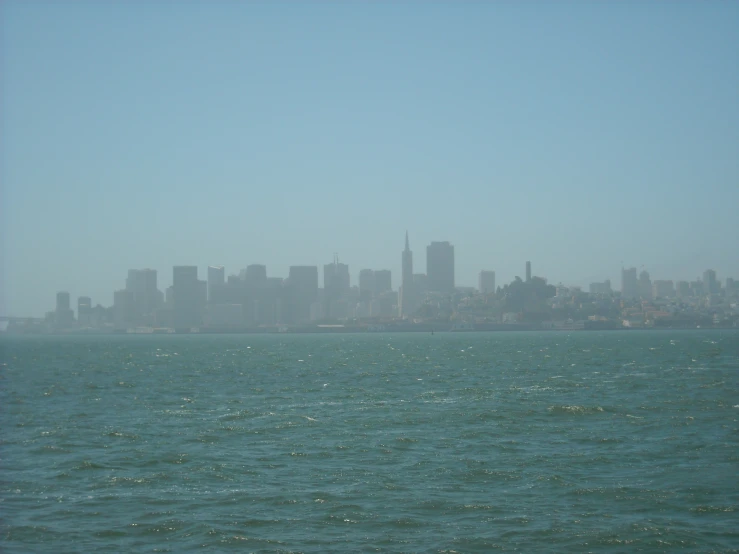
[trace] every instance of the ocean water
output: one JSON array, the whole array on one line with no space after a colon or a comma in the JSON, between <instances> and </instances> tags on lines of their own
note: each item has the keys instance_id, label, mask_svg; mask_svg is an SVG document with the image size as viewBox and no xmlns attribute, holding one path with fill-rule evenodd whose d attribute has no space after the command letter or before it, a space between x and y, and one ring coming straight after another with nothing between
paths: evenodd
<instances>
[{"instance_id":1,"label":"ocean water","mask_svg":"<svg viewBox=\"0 0 739 554\"><path fill-rule=\"evenodd\" d=\"M121 552L739 552L739 331L689 331L304 335L3 337L0 347L0 552Z\"/></svg>"}]
</instances>

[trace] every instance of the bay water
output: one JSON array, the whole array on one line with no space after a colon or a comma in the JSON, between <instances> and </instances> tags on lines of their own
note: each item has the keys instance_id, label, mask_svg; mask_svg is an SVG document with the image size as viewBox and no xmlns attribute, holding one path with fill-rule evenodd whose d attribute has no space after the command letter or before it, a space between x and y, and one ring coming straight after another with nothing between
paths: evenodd
<instances>
[{"instance_id":1,"label":"bay water","mask_svg":"<svg viewBox=\"0 0 739 554\"><path fill-rule=\"evenodd\" d=\"M0 551L5 552L565 552L739 552L739 330L695 330L687 331L437 333L274 335L198 335L1 337L0 352Z\"/></svg>"}]
</instances>

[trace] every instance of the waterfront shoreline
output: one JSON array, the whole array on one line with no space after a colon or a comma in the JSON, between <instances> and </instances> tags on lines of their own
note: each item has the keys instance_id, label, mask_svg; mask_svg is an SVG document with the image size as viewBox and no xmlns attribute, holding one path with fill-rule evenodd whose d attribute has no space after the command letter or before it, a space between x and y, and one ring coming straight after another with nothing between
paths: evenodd
<instances>
[{"instance_id":1,"label":"waterfront shoreline","mask_svg":"<svg viewBox=\"0 0 739 554\"><path fill-rule=\"evenodd\" d=\"M349 326L345 325L309 326L295 326L260 328L203 328L186 330L180 329L105 330L101 329L59 331L55 332L39 331L10 330L0 331L0 336L149 336L176 335L269 335L320 334L371 334L384 333L388 334L423 333L432 334L485 333L536 332L567 332L620 331L636 332L651 331L686 331L737 330L739 327L727 325L719 326L635 327L595 326L569 326L555 327L547 326L502 324L495 327L476 327L454 328L427 325Z\"/></svg>"}]
</instances>

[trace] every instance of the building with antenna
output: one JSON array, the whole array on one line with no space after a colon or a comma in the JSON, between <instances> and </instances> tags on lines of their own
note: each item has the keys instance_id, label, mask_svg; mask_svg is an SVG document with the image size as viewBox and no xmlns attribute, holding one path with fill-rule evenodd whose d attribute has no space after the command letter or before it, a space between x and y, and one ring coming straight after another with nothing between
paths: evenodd
<instances>
[{"instance_id":1,"label":"building with antenna","mask_svg":"<svg viewBox=\"0 0 739 554\"><path fill-rule=\"evenodd\" d=\"M414 286L413 265L413 254L409 247L409 242L408 233L406 230L405 241L405 248L402 253L402 261L401 284L399 291L399 313L400 317L407 317L412 315L417 308L417 294Z\"/></svg>"}]
</instances>

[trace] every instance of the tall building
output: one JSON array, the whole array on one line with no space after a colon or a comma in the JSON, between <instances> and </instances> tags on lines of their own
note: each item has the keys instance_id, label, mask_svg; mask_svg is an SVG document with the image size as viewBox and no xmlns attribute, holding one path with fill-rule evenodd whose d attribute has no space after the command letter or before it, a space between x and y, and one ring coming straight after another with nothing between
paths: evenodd
<instances>
[{"instance_id":1,"label":"tall building","mask_svg":"<svg viewBox=\"0 0 739 554\"><path fill-rule=\"evenodd\" d=\"M78 309L77 311L79 324L83 326L90 326L91 322L92 310L91 298L89 297L83 296L78 298Z\"/></svg>"},{"instance_id":2,"label":"tall building","mask_svg":"<svg viewBox=\"0 0 739 554\"><path fill-rule=\"evenodd\" d=\"M359 302L367 302L388 292L392 291L391 274L390 270L380 270L362 269L359 274Z\"/></svg>"},{"instance_id":3,"label":"tall building","mask_svg":"<svg viewBox=\"0 0 739 554\"><path fill-rule=\"evenodd\" d=\"M611 288L611 283L608 279L603 282L598 282L590 283L589 290L590 294L601 294L610 295L612 291Z\"/></svg>"},{"instance_id":4,"label":"tall building","mask_svg":"<svg viewBox=\"0 0 739 554\"><path fill-rule=\"evenodd\" d=\"M69 292L61 291L63 292L57 292L56 297L56 312L58 313L66 310L70 310L70 296Z\"/></svg>"},{"instance_id":5,"label":"tall building","mask_svg":"<svg viewBox=\"0 0 739 554\"><path fill-rule=\"evenodd\" d=\"M209 266L207 272L207 287L208 301L212 303L214 300L213 293L215 289L222 288L225 284L225 268L222 266Z\"/></svg>"},{"instance_id":6,"label":"tall building","mask_svg":"<svg viewBox=\"0 0 739 554\"><path fill-rule=\"evenodd\" d=\"M276 277L268 277L262 295L259 300L259 323L271 325L284 321L286 316L284 308L285 304L285 291L283 279Z\"/></svg>"},{"instance_id":7,"label":"tall building","mask_svg":"<svg viewBox=\"0 0 739 554\"><path fill-rule=\"evenodd\" d=\"M203 315L207 293L206 282L198 280L197 271L197 266L173 266L173 284L174 322L175 328L182 329L189 329L195 327L200 327L203 321Z\"/></svg>"},{"instance_id":8,"label":"tall building","mask_svg":"<svg viewBox=\"0 0 739 554\"><path fill-rule=\"evenodd\" d=\"M415 311L417 307L417 296L413 280L413 257L412 252L409 247L409 242L408 233L406 230L405 243L405 248L402 253L402 262L401 285L399 293L399 313L400 317L407 317L412 315Z\"/></svg>"},{"instance_id":9,"label":"tall building","mask_svg":"<svg viewBox=\"0 0 739 554\"><path fill-rule=\"evenodd\" d=\"M242 279L250 286L265 286L267 279L267 269L265 265L257 264L252 264L242 271Z\"/></svg>"},{"instance_id":10,"label":"tall building","mask_svg":"<svg viewBox=\"0 0 739 554\"><path fill-rule=\"evenodd\" d=\"M350 290L350 281L349 268L347 264L340 263L335 255L333 263L324 265L324 296L323 315L326 317L341 319L347 317L348 307L347 300L347 296Z\"/></svg>"},{"instance_id":11,"label":"tall building","mask_svg":"<svg viewBox=\"0 0 739 554\"><path fill-rule=\"evenodd\" d=\"M391 270L377 270L374 272L375 280L375 294L380 295L384 293L392 290L391 274Z\"/></svg>"},{"instance_id":12,"label":"tall building","mask_svg":"<svg viewBox=\"0 0 739 554\"><path fill-rule=\"evenodd\" d=\"M691 281L689 285L691 293L691 296L698 297L703 296L706 292L706 288L704 282L699 279L695 281Z\"/></svg>"},{"instance_id":13,"label":"tall building","mask_svg":"<svg viewBox=\"0 0 739 554\"><path fill-rule=\"evenodd\" d=\"M683 298L688 298L691 294L690 286L689 282L682 280L684 281L677 281L676 286L676 293L678 297Z\"/></svg>"},{"instance_id":14,"label":"tall building","mask_svg":"<svg viewBox=\"0 0 739 554\"><path fill-rule=\"evenodd\" d=\"M655 280L652 285L653 289L653 296L656 298L671 298L675 296L675 291L674 284L672 280Z\"/></svg>"},{"instance_id":15,"label":"tall building","mask_svg":"<svg viewBox=\"0 0 739 554\"><path fill-rule=\"evenodd\" d=\"M370 269L362 269L359 273L358 285L359 287L360 301L369 301L375 296L376 284L376 276L374 271Z\"/></svg>"},{"instance_id":16,"label":"tall building","mask_svg":"<svg viewBox=\"0 0 739 554\"><path fill-rule=\"evenodd\" d=\"M350 279L349 268L347 264L339 263L337 255L332 263L324 265L324 293L331 298L338 298L349 292L350 286Z\"/></svg>"},{"instance_id":17,"label":"tall building","mask_svg":"<svg viewBox=\"0 0 739 554\"><path fill-rule=\"evenodd\" d=\"M417 300L417 304L419 304L429 291L427 274L423 273L413 274L413 287L415 296Z\"/></svg>"},{"instance_id":18,"label":"tall building","mask_svg":"<svg viewBox=\"0 0 739 554\"><path fill-rule=\"evenodd\" d=\"M491 294L495 292L495 271L490 271L484 270L479 272L479 277L478 288L481 294Z\"/></svg>"},{"instance_id":19,"label":"tall building","mask_svg":"<svg viewBox=\"0 0 739 554\"><path fill-rule=\"evenodd\" d=\"M257 326L271 319L270 311L271 295L267 291L267 269L265 264L251 264L240 272L240 277L238 281L229 279L235 302L240 303L243 307L245 324L251 326Z\"/></svg>"},{"instance_id":20,"label":"tall building","mask_svg":"<svg viewBox=\"0 0 739 554\"><path fill-rule=\"evenodd\" d=\"M126 289L132 294L133 302L132 308L134 320L138 323L143 323L143 320L154 313L158 306L159 298L159 292L157 288L157 271L152 269L130 269L126 281Z\"/></svg>"},{"instance_id":21,"label":"tall building","mask_svg":"<svg viewBox=\"0 0 739 554\"><path fill-rule=\"evenodd\" d=\"M621 292L622 298L627 299L631 299L638 298L639 294L637 275L637 269L634 267L626 269L622 269L621 275L622 279Z\"/></svg>"},{"instance_id":22,"label":"tall building","mask_svg":"<svg viewBox=\"0 0 739 554\"><path fill-rule=\"evenodd\" d=\"M531 262L527 260L526 265L525 272L526 278L526 282L530 282L531 280Z\"/></svg>"},{"instance_id":23,"label":"tall building","mask_svg":"<svg viewBox=\"0 0 739 554\"><path fill-rule=\"evenodd\" d=\"M245 320L248 325L260 325L265 323L274 321L275 308L274 308L276 300L274 284L272 287L268 286L267 270L266 265L260 264L252 264L242 271L241 276L244 287L244 294L242 300L245 312Z\"/></svg>"},{"instance_id":24,"label":"tall building","mask_svg":"<svg viewBox=\"0 0 739 554\"><path fill-rule=\"evenodd\" d=\"M137 323L137 319L136 306L134 298L134 293L129 288L120 290L114 292L113 315L113 321L116 329L126 329L130 327L134 327Z\"/></svg>"},{"instance_id":25,"label":"tall building","mask_svg":"<svg viewBox=\"0 0 739 554\"><path fill-rule=\"evenodd\" d=\"M719 283L716 276L716 271L709 269L704 272L703 277L703 290L704 294L718 294L720 289Z\"/></svg>"},{"instance_id":26,"label":"tall building","mask_svg":"<svg viewBox=\"0 0 739 554\"><path fill-rule=\"evenodd\" d=\"M455 286L454 248L450 243L446 242L432 242L427 248L427 273L429 291L447 294L453 294Z\"/></svg>"},{"instance_id":27,"label":"tall building","mask_svg":"<svg viewBox=\"0 0 739 554\"><path fill-rule=\"evenodd\" d=\"M646 271L642 271L639 275L638 286L639 296L643 299L647 300L651 300L653 291L652 284L649 273Z\"/></svg>"},{"instance_id":28,"label":"tall building","mask_svg":"<svg viewBox=\"0 0 739 554\"><path fill-rule=\"evenodd\" d=\"M287 302L286 313L286 319L293 323L304 323L310 321L310 312L311 304L317 301L318 295L318 266L290 266L286 287L286 298Z\"/></svg>"},{"instance_id":29,"label":"tall building","mask_svg":"<svg viewBox=\"0 0 739 554\"><path fill-rule=\"evenodd\" d=\"M65 291L56 293L56 299L55 322L58 327L68 327L74 324L74 313L70 306L70 294Z\"/></svg>"}]
</instances>

